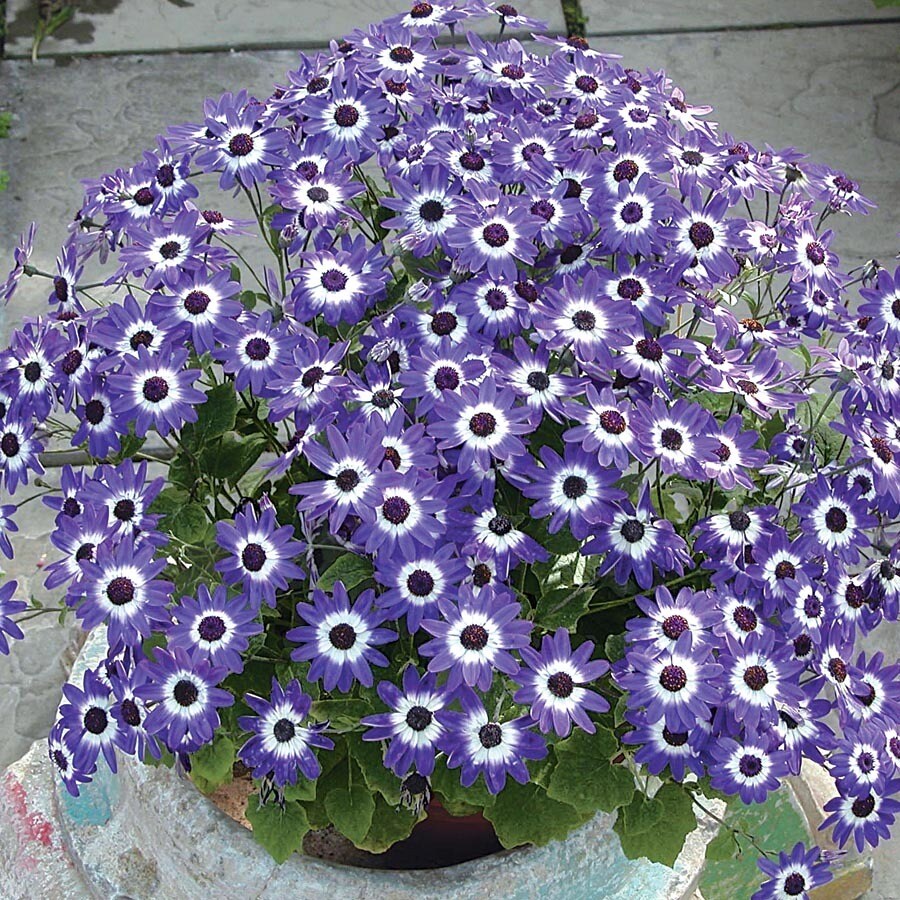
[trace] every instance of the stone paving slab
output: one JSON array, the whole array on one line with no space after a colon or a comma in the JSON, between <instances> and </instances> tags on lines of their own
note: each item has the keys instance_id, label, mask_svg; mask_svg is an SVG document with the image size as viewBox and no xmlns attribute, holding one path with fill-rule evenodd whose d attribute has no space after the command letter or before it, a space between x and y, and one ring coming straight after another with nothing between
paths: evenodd
<instances>
[{"instance_id":1,"label":"stone paving slab","mask_svg":"<svg viewBox=\"0 0 900 900\"><path fill-rule=\"evenodd\" d=\"M75 16L42 44L41 56L95 53L116 54L240 48L319 47L354 30L404 11L412 5L400 0L345 0L336 3L305 0L191 0L77 0ZM37 0L9 0L7 57L30 58L36 15ZM560 4L554 0L516 0L514 5L523 14L546 20L554 33L566 31ZM491 20L483 20L475 29L486 34L497 34L497 25Z\"/></svg>"},{"instance_id":2,"label":"stone paving slab","mask_svg":"<svg viewBox=\"0 0 900 900\"><path fill-rule=\"evenodd\" d=\"M897 8L878 8L869 0L758 0L672 0L668 2L624 3L619 0L581 0L581 7L588 19L587 31L589 35L718 29L744 28L850 22L898 18Z\"/></svg>"}]
</instances>

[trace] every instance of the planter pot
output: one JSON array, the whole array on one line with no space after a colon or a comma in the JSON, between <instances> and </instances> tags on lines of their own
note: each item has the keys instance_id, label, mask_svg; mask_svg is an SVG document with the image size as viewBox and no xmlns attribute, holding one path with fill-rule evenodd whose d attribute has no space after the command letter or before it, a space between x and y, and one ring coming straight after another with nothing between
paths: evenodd
<instances>
[{"instance_id":1,"label":"planter pot","mask_svg":"<svg viewBox=\"0 0 900 900\"><path fill-rule=\"evenodd\" d=\"M612 827L615 816L601 814L560 842L501 852L455 866L426 870L379 870L337 865L297 854L278 867L249 833L201 795L189 780L170 769L146 767L130 759L122 759L117 777L102 768L78 798L71 798L56 782L43 742L39 742L0 778L0 897L72 900L94 897L109 900L195 900L332 896L351 900L426 900L500 897L512 900L589 900L601 896L610 900L671 900L695 898L706 845L716 832L718 824L706 818L688 838L674 868L625 858ZM85 646L73 670L72 680L80 684L83 670L98 663L105 643L95 635Z\"/></svg>"}]
</instances>

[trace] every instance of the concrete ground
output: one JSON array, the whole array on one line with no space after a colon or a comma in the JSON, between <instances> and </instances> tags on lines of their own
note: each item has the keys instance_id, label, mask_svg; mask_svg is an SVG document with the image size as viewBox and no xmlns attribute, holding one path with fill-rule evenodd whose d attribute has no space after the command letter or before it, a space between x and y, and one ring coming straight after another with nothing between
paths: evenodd
<instances>
[{"instance_id":1,"label":"concrete ground","mask_svg":"<svg viewBox=\"0 0 900 900\"><path fill-rule=\"evenodd\" d=\"M33 218L40 224L34 263L49 269L81 195L79 180L134 163L168 124L197 120L203 99L244 86L263 95L296 61L295 49L325 46L329 39L400 9L402 0L335 0L329 4L298 0L138 0L78 0L75 18L45 42L38 64L28 62L37 0L8 0L8 60L0 62L0 109L15 113L10 138L0 141L0 169L10 172L9 192L0 195L0 267L6 269L17 236ZM845 170L880 207L870 216L841 221L835 248L850 267L875 256L888 266L897 251L900 199L900 8L877 10L869 0L650 0L628 5L615 0L581 0L594 46L622 54L628 66L662 68L684 89L689 102L713 105L721 129L758 145L801 147L817 160ZM71 651L72 632L58 628L50 614L27 623L28 638L0 663L0 767L16 758L49 727ZM50 519L37 501L22 509L16 559L6 572L40 597L40 564L49 547ZM872 900L900 900L900 837L879 849ZM24 312L41 309L47 300L42 285L27 281L0 321L4 336ZM551 0L522 0L519 10L549 20L554 30L562 31L561 8ZM900 654L900 628L877 638L891 660Z\"/></svg>"}]
</instances>

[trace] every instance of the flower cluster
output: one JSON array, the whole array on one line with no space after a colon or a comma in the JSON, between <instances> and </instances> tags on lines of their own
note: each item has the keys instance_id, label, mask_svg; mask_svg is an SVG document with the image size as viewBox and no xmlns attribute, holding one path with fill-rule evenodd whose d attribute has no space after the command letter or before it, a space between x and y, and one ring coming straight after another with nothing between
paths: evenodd
<instances>
[{"instance_id":1,"label":"flower cluster","mask_svg":"<svg viewBox=\"0 0 900 900\"><path fill-rule=\"evenodd\" d=\"M828 766L837 787L827 823L840 843L877 844L900 809L900 668L854 650L854 639L900 616L900 429L900 276L871 264L856 277L842 271L823 222L871 207L852 180L789 149L758 148L722 132L660 72L636 72L577 38L487 42L472 32L450 46L437 38L475 19L498 15L502 30L538 26L509 7L462 0L423 4L302 59L268 98L232 92L206 102L200 121L176 127L137 163L91 182L53 275L28 265L26 235L4 293L24 274L50 277L49 308L17 330L0 358L0 474L10 496L38 472L48 440L67 441L85 455L45 500L57 514L48 578L86 629L106 627L108 659L67 692L49 748L68 788L75 793L104 757L173 753L187 766L200 748L226 737L257 779L275 784L282 802L320 802L289 793L299 779L318 779L318 792L385 780L366 769L369 747L397 778L432 775L452 802L447 770L459 769L458 801L486 807L511 778L572 809L572 827L591 801L566 790L565 762L587 749L630 799L639 769L696 793L699 781L750 804L761 801L806 759ZM765 868L774 877L790 864L791 897L824 877L803 847ZM2 506L0 549L9 554L16 506ZM0 597L0 630L21 637L10 616L25 608ZM242 203L243 219L218 210L216 189ZM624 656L614 648L627 618ZM488 794L466 793L481 776Z\"/></svg>"}]
</instances>

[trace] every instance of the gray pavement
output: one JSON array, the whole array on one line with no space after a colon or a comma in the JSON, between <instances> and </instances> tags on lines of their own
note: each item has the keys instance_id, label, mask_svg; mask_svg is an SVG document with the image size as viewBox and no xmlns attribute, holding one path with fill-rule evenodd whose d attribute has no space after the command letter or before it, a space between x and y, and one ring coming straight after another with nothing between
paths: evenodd
<instances>
[{"instance_id":1,"label":"gray pavement","mask_svg":"<svg viewBox=\"0 0 900 900\"><path fill-rule=\"evenodd\" d=\"M331 38L402 8L401 0L338 0L330 4L295 0L249 0L241 4L218 0L81 0L74 20L45 43L42 59L34 66L27 61L35 0L9 0L9 53L15 58L0 62L0 108L15 112L11 137L0 141L0 168L10 171L10 191L0 195L0 260L9 260L16 237L33 218L40 223L34 263L49 269L82 193L78 181L136 161L166 125L198 119L203 98L245 86L262 95L295 63L296 52L280 49L322 46ZM582 0L594 46L621 53L629 66L662 68L684 89L689 102L712 104L722 129L758 145L794 146L809 152L814 159L845 170L880 207L871 216L840 220L835 249L851 266L874 256L891 265L900 221L900 85L898 9L877 11L869 0L651 0L631 5L612 0ZM57 627L49 614L27 623L29 638L0 662L0 767L19 756L32 740L47 733L71 651L74 631ZM40 597L40 557L53 554L47 538L52 522L37 501L22 510L16 560L6 565L7 574ZM900 837L879 850L872 900L900 900ZM25 313L44 308L44 285L27 280L0 322L2 335ZM559 6L546 0L516 3L562 30ZM900 627L879 635L876 643L893 659L900 655Z\"/></svg>"}]
</instances>

